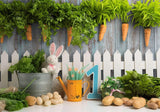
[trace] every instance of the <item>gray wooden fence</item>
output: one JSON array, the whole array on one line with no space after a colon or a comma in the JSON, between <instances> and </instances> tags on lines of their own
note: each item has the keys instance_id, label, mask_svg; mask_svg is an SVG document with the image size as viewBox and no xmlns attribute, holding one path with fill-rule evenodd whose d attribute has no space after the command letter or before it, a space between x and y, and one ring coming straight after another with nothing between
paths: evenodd
<instances>
[{"instance_id":1,"label":"gray wooden fence","mask_svg":"<svg viewBox=\"0 0 160 112\"><path fill-rule=\"evenodd\" d=\"M100 53L104 53L106 49L107 49L112 56L117 49L122 55L128 49L133 53L135 53L138 48L142 53L144 59L144 53L150 48L153 53L155 59L155 54L160 47L160 28L156 27L157 28L152 28L151 37L150 42L148 47L145 47L144 38L143 28L142 27L138 27L134 29L130 21L128 36L125 42L122 41L121 36L121 21L117 19L114 20L110 22L107 22L107 30L104 36L104 37L103 41L99 42L98 39L99 27L96 28L97 32L98 32L92 40L90 40L88 45L87 45L83 43L83 47L81 50L78 46L73 46L67 47L67 32L65 28L58 30L58 33L54 36L52 36L51 42L55 42L57 47L58 46L63 45L65 46L65 50L67 50L71 57L70 60L74 60L72 58L73 54L76 50L81 53L79 54L84 54L87 50L93 55L96 51L97 49ZM41 34L41 30L38 25L39 24L33 24L32 27L33 36L33 40L30 42L26 40L22 40L20 36L15 32L13 32L13 36L10 38L5 37L4 42L3 44L0 44L0 53L1 53L5 50L9 55L9 61L11 61L11 55L15 49L19 53L20 57L21 57L26 50L27 50L32 54L39 49L44 49L47 55L49 54L48 47L41 39L40 41ZM79 3L83 0L55 0L58 2L62 1L63 2L68 2L76 4L81 4ZM129 0L129 3L133 3L137 1L138 0ZM10 2L14 0L3 0L3 1L7 1ZM26 2L29 0L23 0L22 1Z\"/></svg>"}]
</instances>

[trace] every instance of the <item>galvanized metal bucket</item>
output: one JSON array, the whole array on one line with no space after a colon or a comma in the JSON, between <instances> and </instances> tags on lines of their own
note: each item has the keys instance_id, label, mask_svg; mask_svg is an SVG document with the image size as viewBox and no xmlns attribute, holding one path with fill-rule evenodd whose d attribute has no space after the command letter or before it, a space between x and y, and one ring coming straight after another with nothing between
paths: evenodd
<instances>
[{"instance_id":1,"label":"galvanized metal bucket","mask_svg":"<svg viewBox=\"0 0 160 112\"><path fill-rule=\"evenodd\" d=\"M49 73L17 73L18 78L19 82L19 89L22 90L34 79L36 79L26 91L26 92L30 93L31 96L37 96L35 97L43 95L49 92L52 92L53 80L53 76Z\"/></svg>"}]
</instances>

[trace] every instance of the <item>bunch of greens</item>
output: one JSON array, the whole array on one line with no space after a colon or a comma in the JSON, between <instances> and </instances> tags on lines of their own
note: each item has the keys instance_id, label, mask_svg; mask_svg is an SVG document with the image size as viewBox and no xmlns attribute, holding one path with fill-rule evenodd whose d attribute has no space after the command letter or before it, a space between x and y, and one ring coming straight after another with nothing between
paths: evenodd
<instances>
[{"instance_id":1,"label":"bunch of greens","mask_svg":"<svg viewBox=\"0 0 160 112\"><path fill-rule=\"evenodd\" d=\"M115 18L116 17L115 8L114 4L113 4L112 0L101 0L103 1L99 0L83 0L82 3L83 7L85 7L95 16L94 18L98 24L105 24L106 26L106 20L109 21Z\"/></svg>"},{"instance_id":2,"label":"bunch of greens","mask_svg":"<svg viewBox=\"0 0 160 112\"><path fill-rule=\"evenodd\" d=\"M135 96L139 96L149 99L153 97L159 97L160 95L160 78L153 77L149 76L146 74L140 74L135 71L127 71L127 75L121 76L123 77L118 77L118 78L122 83L124 88L124 92L126 93L125 95L129 97Z\"/></svg>"},{"instance_id":3,"label":"bunch of greens","mask_svg":"<svg viewBox=\"0 0 160 112\"><path fill-rule=\"evenodd\" d=\"M96 25L97 27L95 20L94 21L93 17L89 16L89 14L85 12L87 11L85 10L80 6L76 6L72 4L68 3L63 3L60 5L59 12L62 22L61 20L61 28L66 27L64 28L68 28L72 27L72 34L73 38L71 42L73 46L74 45L78 45L80 48L83 41L84 42L87 44L88 44L88 41L92 38L93 38L96 32L94 29Z\"/></svg>"},{"instance_id":4,"label":"bunch of greens","mask_svg":"<svg viewBox=\"0 0 160 112\"><path fill-rule=\"evenodd\" d=\"M58 29L59 29L60 26L59 21L58 14L59 16L58 12L57 14L59 5L58 3L55 3L55 1L49 0L35 0L33 3L33 9L30 10L33 15L34 13L40 26L42 30L41 35L42 33L43 38L45 37L47 38L43 40L46 41L47 41L47 45L49 45L49 41L51 38L52 32L51 34L51 29L55 30L54 31Z\"/></svg>"},{"instance_id":5,"label":"bunch of greens","mask_svg":"<svg viewBox=\"0 0 160 112\"><path fill-rule=\"evenodd\" d=\"M22 101L14 100L6 98L0 98L0 100L5 101L6 106L5 109L9 111L14 111L22 109L23 107L27 107L28 105L26 101Z\"/></svg>"},{"instance_id":6,"label":"bunch of greens","mask_svg":"<svg viewBox=\"0 0 160 112\"><path fill-rule=\"evenodd\" d=\"M117 14L118 18L120 18L123 24L124 23L128 23L130 19L129 16L130 18L129 12L131 11L132 7L129 3L128 0L112 0L112 3L115 5L113 5L115 8L116 16Z\"/></svg>"},{"instance_id":7,"label":"bunch of greens","mask_svg":"<svg viewBox=\"0 0 160 112\"><path fill-rule=\"evenodd\" d=\"M108 79L107 77L103 83L101 83L100 89L102 96L103 99L106 95L107 96L112 95L116 97L120 97L120 98L124 96L121 91L123 91L121 83L118 79L116 79L113 77L108 77ZM112 91L115 90L114 92Z\"/></svg>"},{"instance_id":8,"label":"bunch of greens","mask_svg":"<svg viewBox=\"0 0 160 112\"><path fill-rule=\"evenodd\" d=\"M13 17L11 19L14 24L14 26L17 30L17 32L21 35L23 39L26 39L26 34L25 36L26 28L25 27L27 23L26 19L26 15L25 10L26 12L25 4L23 2L14 0L14 1L10 3L9 7L8 7L11 12L10 16Z\"/></svg>"},{"instance_id":9,"label":"bunch of greens","mask_svg":"<svg viewBox=\"0 0 160 112\"><path fill-rule=\"evenodd\" d=\"M12 11L10 9L10 4L9 3L5 3L1 1L0 2L0 37L4 36L5 35L9 37L13 36L12 35L12 33L14 29L14 22L13 24L11 15Z\"/></svg>"},{"instance_id":10,"label":"bunch of greens","mask_svg":"<svg viewBox=\"0 0 160 112\"><path fill-rule=\"evenodd\" d=\"M44 55L44 51L40 51L40 50L33 56L26 57L28 56L26 56L22 58L21 59L17 64L10 66L9 71L13 73L15 71L19 73L37 73L41 72L41 67L43 63L45 60Z\"/></svg>"},{"instance_id":11,"label":"bunch of greens","mask_svg":"<svg viewBox=\"0 0 160 112\"><path fill-rule=\"evenodd\" d=\"M132 8L132 13L133 17L132 22L134 21L135 23L135 27L139 26L143 26L144 28L148 28L153 27L160 26L160 4L159 0L143 0L142 4L141 1L137 1L136 4L132 4L133 10Z\"/></svg>"},{"instance_id":12,"label":"bunch of greens","mask_svg":"<svg viewBox=\"0 0 160 112\"><path fill-rule=\"evenodd\" d=\"M28 1L25 5L25 14L26 18L25 16L26 20L26 24L29 25L33 24L36 20L35 14L30 11L33 9L33 0Z\"/></svg>"},{"instance_id":13,"label":"bunch of greens","mask_svg":"<svg viewBox=\"0 0 160 112\"><path fill-rule=\"evenodd\" d=\"M93 18L89 16L82 10L78 10L75 15L76 17L73 22L72 29L72 33L73 39L71 43L73 45L79 45L77 46L81 47L82 42L85 42L87 45L90 39L92 39L97 32L95 30L95 26L97 26L96 22Z\"/></svg>"}]
</instances>

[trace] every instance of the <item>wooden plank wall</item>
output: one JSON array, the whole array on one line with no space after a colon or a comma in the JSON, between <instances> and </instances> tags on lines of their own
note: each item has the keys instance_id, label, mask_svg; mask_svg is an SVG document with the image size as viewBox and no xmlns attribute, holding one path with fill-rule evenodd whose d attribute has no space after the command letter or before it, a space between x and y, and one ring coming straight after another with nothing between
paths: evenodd
<instances>
[{"instance_id":1,"label":"wooden plank wall","mask_svg":"<svg viewBox=\"0 0 160 112\"><path fill-rule=\"evenodd\" d=\"M83 59L82 54L84 54L87 50L92 54L92 58L93 60L93 55L98 49L101 54L105 53L106 48L111 54L113 58L113 54L117 49L122 55L123 53L122 59L123 61L124 52L128 49L130 49L132 53L136 53L134 52L138 49L142 52L143 56L145 52L149 49L154 53L154 58L156 52L160 47L160 28L156 27L157 28L152 28L151 37L149 45L149 47L145 47L143 29L142 27L138 27L134 29L130 21L130 23L128 36L125 42L122 41L121 36L121 21L117 19L114 20L110 22L107 22L107 30L104 36L104 37L103 41L99 42L98 39L98 33L99 33L98 26L96 29L98 32L93 39L89 41L89 44L87 45L83 43L83 47L81 50L78 46L73 46L67 47L67 36L66 32L67 32L65 28L59 30L57 34L54 36L52 36L51 42L55 42L57 46L64 45L65 49L69 52L70 56L70 61L74 60L73 59L73 54L77 49L79 53L80 51L81 56L81 60ZM13 36L10 38L5 37L4 42L3 44L0 44L0 53L1 53L5 50L9 55L9 62L11 58L10 57L14 50L17 50L21 57L26 50L27 50L32 54L39 49L44 49L47 55L48 54L49 55L48 47L41 39L40 41L41 34L41 30L38 26L38 24L34 24L33 23L32 28L33 41L30 42L26 40L22 40L20 36L15 32L13 32ZM83 0L55 0L58 2L60 1L65 2L69 2L75 4L81 4L79 3ZM135 2L138 0L129 0L130 4ZM14 0L2 0L5 1L11 2ZM26 2L29 0L23 0L22 1Z\"/></svg>"}]
</instances>

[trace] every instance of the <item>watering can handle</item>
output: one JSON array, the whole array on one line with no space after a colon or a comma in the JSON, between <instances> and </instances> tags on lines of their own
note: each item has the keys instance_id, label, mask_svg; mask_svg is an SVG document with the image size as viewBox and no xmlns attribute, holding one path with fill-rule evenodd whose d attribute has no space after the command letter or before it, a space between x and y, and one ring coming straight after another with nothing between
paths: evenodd
<instances>
[{"instance_id":1,"label":"watering can handle","mask_svg":"<svg viewBox=\"0 0 160 112\"><path fill-rule=\"evenodd\" d=\"M83 81L82 84L87 83L88 84L87 88L84 92L82 96L84 96L88 89L89 89L90 85L89 81Z\"/></svg>"}]
</instances>

